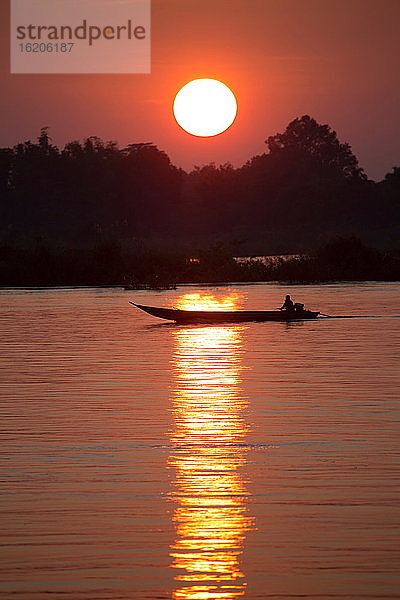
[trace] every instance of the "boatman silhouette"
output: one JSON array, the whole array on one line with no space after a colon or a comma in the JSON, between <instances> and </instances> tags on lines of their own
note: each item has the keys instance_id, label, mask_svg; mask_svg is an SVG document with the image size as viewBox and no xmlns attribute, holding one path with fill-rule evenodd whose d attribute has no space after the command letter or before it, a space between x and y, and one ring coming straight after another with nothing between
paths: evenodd
<instances>
[{"instance_id":1,"label":"boatman silhouette","mask_svg":"<svg viewBox=\"0 0 400 600\"><path fill-rule=\"evenodd\" d=\"M283 306L279 309L281 310L294 311L295 307L295 306L292 300L291 299L290 295L286 295L286 297Z\"/></svg>"}]
</instances>

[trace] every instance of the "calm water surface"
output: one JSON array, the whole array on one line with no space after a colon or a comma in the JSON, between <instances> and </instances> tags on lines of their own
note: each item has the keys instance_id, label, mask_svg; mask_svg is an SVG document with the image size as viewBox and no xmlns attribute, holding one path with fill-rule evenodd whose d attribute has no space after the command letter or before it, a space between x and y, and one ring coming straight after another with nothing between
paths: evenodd
<instances>
[{"instance_id":1,"label":"calm water surface","mask_svg":"<svg viewBox=\"0 0 400 600\"><path fill-rule=\"evenodd\" d=\"M163 306L264 309L279 306L289 289L275 284L216 288L183 287L169 292L129 292L113 289L1 290L0 295L1 509L0 597L12 600L154 600L367 599L400 598L399 418L400 284L367 283L295 287L295 299L327 314L363 315L359 318L287 323L252 323L236 325L180 326L161 322L129 306L128 300Z\"/></svg>"}]
</instances>

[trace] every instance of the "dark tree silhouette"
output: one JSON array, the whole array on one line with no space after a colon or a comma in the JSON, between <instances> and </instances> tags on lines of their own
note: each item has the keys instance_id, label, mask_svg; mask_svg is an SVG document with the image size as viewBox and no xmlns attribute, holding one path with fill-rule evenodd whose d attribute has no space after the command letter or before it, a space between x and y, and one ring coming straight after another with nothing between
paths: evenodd
<instances>
[{"instance_id":1,"label":"dark tree silhouette","mask_svg":"<svg viewBox=\"0 0 400 600\"><path fill-rule=\"evenodd\" d=\"M200 263L187 261L185 269L205 281L236 277L237 269L232 255L286 254L307 251L329 236L356 234L368 242L390 250L398 248L400 213L400 167L396 167L379 183L367 180L348 144L342 144L328 125L320 125L308 115L291 121L284 132L268 137L266 153L252 158L242 167L209 164L186 173L172 164L167 154L150 142L132 143L121 150L116 143L93 136L81 141L71 141L61 150L52 141L47 127L42 128L37 140L21 143L12 148L0 148L0 282L17 284L38 283L119 283L127 273L137 278L173 269L178 255L202 257ZM306 279L325 277L312 262L294 263L285 267ZM241 276L245 279L265 276L264 268L254 262ZM355 260L353 273L362 272L367 276L368 254L366 260ZM334 248L332 264L345 259ZM149 252L143 256L138 249L141 243L148 244ZM345 256L358 247L353 242L353 249L342 242ZM380 262L374 275L383 276ZM318 262L326 266L326 259L319 255ZM222 246L212 246L219 239ZM301 276L300 266L306 268Z\"/></svg>"},{"instance_id":2,"label":"dark tree silhouette","mask_svg":"<svg viewBox=\"0 0 400 600\"><path fill-rule=\"evenodd\" d=\"M270 154L274 155L281 152L290 152L304 155L313 159L322 166L333 170L341 174L348 179L358 178L366 180L366 176L360 166L348 143L340 143L335 132L327 125L321 125L314 119L307 115L305 115L292 121L287 127L284 133L268 137L266 141Z\"/></svg>"},{"instance_id":3,"label":"dark tree silhouette","mask_svg":"<svg viewBox=\"0 0 400 600\"><path fill-rule=\"evenodd\" d=\"M215 233L233 224L237 217L237 200L241 199L237 186L237 172L229 162L217 167L213 162L202 167L196 166L185 178L184 197L181 210L187 224L191 231L207 231Z\"/></svg>"},{"instance_id":4,"label":"dark tree silhouette","mask_svg":"<svg viewBox=\"0 0 400 600\"><path fill-rule=\"evenodd\" d=\"M400 166L396 166L392 168L392 171L386 174L383 182L394 188L396 188L400 190Z\"/></svg>"}]
</instances>

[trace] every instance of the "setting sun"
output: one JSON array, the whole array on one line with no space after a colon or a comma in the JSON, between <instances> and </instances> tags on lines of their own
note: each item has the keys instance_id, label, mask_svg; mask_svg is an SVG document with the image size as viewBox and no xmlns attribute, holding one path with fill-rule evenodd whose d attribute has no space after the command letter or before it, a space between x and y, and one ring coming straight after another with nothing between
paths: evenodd
<instances>
[{"instance_id":1,"label":"setting sun","mask_svg":"<svg viewBox=\"0 0 400 600\"><path fill-rule=\"evenodd\" d=\"M210 79L196 79L185 85L177 94L174 101L173 110L176 121L185 131L193 135L203 137L214 136L223 132L231 126L235 119L237 112L237 104L235 96L227 86L218 80Z\"/></svg>"}]
</instances>

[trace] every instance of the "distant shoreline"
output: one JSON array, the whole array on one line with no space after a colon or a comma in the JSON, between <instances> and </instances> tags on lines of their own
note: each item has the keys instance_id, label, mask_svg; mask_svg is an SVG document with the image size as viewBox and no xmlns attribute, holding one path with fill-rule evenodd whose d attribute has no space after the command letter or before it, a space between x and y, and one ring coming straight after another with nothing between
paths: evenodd
<instances>
[{"instance_id":1,"label":"distant shoreline","mask_svg":"<svg viewBox=\"0 0 400 600\"><path fill-rule=\"evenodd\" d=\"M283 285L298 285L361 281L400 281L400 258L397 253L380 251L365 245L357 236L336 236L309 253L280 256L234 257L229 248L222 243L215 243L193 255L176 251L168 253L152 248L132 251L112 242L105 241L94 246L83 248L58 248L40 240L31 247L23 249L3 246L0 255L0 287L121 287L133 291L142 289L159 290L172 289L179 285L217 286L222 285L248 285L254 283L270 283L277 282Z\"/></svg>"},{"instance_id":2,"label":"distant shoreline","mask_svg":"<svg viewBox=\"0 0 400 600\"><path fill-rule=\"evenodd\" d=\"M190 282L180 283L176 285L176 289L194 286L207 288L228 287L240 286L240 287L265 285L290 287L293 286L332 285L383 284L393 284L400 283L400 279L395 280L329 280L309 282L262 281L244 282L211 282L207 283L201 282ZM45 285L41 286L29 285L0 286L0 291L15 290L52 290L56 289L63 290L100 289L113 289L128 292L143 292L143 291L160 293L174 290L150 289L140 289L128 290L120 285L102 285Z\"/></svg>"}]
</instances>

